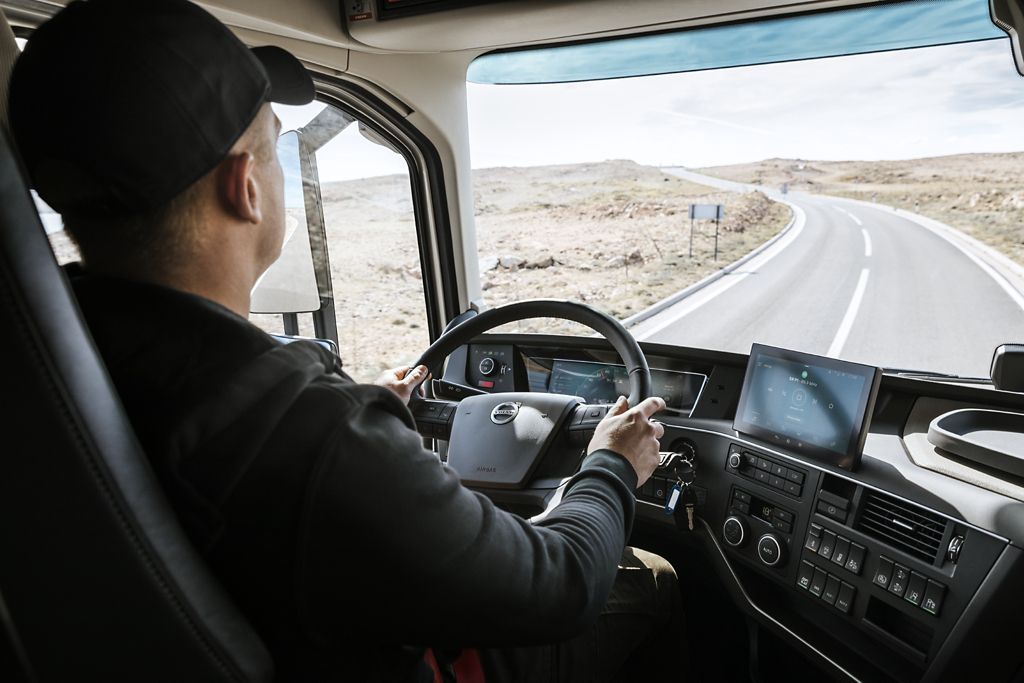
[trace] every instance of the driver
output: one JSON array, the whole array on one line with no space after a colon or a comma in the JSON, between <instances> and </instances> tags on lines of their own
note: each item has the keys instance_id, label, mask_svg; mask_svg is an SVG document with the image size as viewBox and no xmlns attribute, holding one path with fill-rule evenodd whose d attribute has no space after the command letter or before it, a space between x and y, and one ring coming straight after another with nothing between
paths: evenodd
<instances>
[{"instance_id":1,"label":"driver","mask_svg":"<svg viewBox=\"0 0 1024 683\"><path fill-rule=\"evenodd\" d=\"M626 669L635 680L665 680L678 673L682 641L678 590L672 568L660 557L624 547L634 515L634 492L655 470L663 427L649 420L665 403L653 397L630 409L621 398L598 428L560 504L536 525L503 511L467 488L422 445L406 403L427 368L393 372L378 386L356 384L342 371L337 357L312 343L281 344L247 321L251 288L281 252L285 224L282 171L274 146L281 126L268 103L304 104L314 97L312 81L295 58L275 47L250 50L206 11L183 0L93 0L72 2L32 35L12 73L9 120L34 188L59 213L81 252L83 265L70 273L74 292L138 437L184 528L271 650L281 681L433 680L423 647L432 647L444 670L446 649L479 648L488 681L607 681Z\"/></svg>"}]
</instances>

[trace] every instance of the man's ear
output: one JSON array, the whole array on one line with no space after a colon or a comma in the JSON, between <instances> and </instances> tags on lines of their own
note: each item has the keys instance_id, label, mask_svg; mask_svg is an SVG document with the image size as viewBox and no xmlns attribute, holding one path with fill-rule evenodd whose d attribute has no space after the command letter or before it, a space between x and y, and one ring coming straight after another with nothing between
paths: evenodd
<instances>
[{"instance_id":1,"label":"man's ear","mask_svg":"<svg viewBox=\"0 0 1024 683\"><path fill-rule=\"evenodd\" d=\"M255 224L262 222L258 182L255 175L256 163L254 155L248 152L229 154L221 163L218 175L218 195L223 208L237 219Z\"/></svg>"}]
</instances>

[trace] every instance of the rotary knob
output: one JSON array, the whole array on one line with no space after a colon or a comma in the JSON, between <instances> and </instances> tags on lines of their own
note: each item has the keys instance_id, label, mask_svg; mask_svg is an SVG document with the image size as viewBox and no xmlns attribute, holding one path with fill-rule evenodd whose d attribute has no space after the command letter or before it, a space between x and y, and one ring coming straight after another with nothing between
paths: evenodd
<instances>
[{"instance_id":1,"label":"rotary knob","mask_svg":"<svg viewBox=\"0 0 1024 683\"><path fill-rule=\"evenodd\" d=\"M493 358L489 357L484 357L479 364L479 372L484 376L488 376L494 373L496 369L496 364Z\"/></svg>"},{"instance_id":2,"label":"rotary knob","mask_svg":"<svg viewBox=\"0 0 1024 683\"><path fill-rule=\"evenodd\" d=\"M731 469L735 470L739 470L743 463L742 457L740 453L734 453L729 454L728 465Z\"/></svg>"},{"instance_id":3,"label":"rotary knob","mask_svg":"<svg viewBox=\"0 0 1024 683\"><path fill-rule=\"evenodd\" d=\"M734 547L740 547L745 543L747 534L746 526L742 519L734 515L728 517L723 524L723 537L728 545Z\"/></svg>"},{"instance_id":4,"label":"rotary knob","mask_svg":"<svg viewBox=\"0 0 1024 683\"><path fill-rule=\"evenodd\" d=\"M767 533L760 537L757 547L757 554L762 563L769 567L781 566L784 561L784 546L774 534Z\"/></svg>"}]
</instances>

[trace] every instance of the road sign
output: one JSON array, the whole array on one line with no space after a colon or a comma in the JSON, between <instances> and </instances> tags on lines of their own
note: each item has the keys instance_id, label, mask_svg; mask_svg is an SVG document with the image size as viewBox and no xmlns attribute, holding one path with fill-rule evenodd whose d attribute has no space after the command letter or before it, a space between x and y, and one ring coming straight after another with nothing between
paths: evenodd
<instances>
[{"instance_id":1,"label":"road sign","mask_svg":"<svg viewBox=\"0 0 1024 683\"><path fill-rule=\"evenodd\" d=\"M693 234L694 228L694 221L703 219L715 221L715 237L714 260L717 261L718 249L719 225L720 221L724 216L724 206L719 204L690 204L689 216L691 221L689 256L692 257Z\"/></svg>"},{"instance_id":2,"label":"road sign","mask_svg":"<svg viewBox=\"0 0 1024 683\"><path fill-rule=\"evenodd\" d=\"M691 204L689 216L691 220L700 219L721 220L724 216L724 206L719 204L712 205L710 204Z\"/></svg>"}]
</instances>

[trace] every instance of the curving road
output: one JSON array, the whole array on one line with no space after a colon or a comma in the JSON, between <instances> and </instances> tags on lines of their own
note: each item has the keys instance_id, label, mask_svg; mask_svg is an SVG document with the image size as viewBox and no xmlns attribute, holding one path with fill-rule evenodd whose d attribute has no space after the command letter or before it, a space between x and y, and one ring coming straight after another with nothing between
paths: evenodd
<instances>
[{"instance_id":1,"label":"curving road","mask_svg":"<svg viewBox=\"0 0 1024 683\"><path fill-rule=\"evenodd\" d=\"M941 226L880 205L796 192L784 196L768 191L771 197L789 202L797 217L788 233L755 258L701 290L633 327L637 339L747 353L753 341L885 367L935 371L987 378L992 352L999 343L1024 341L1024 298L1017 277ZM696 182L739 192L754 188L678 169L664 170Z\"/></svg>"}]
</instances>

